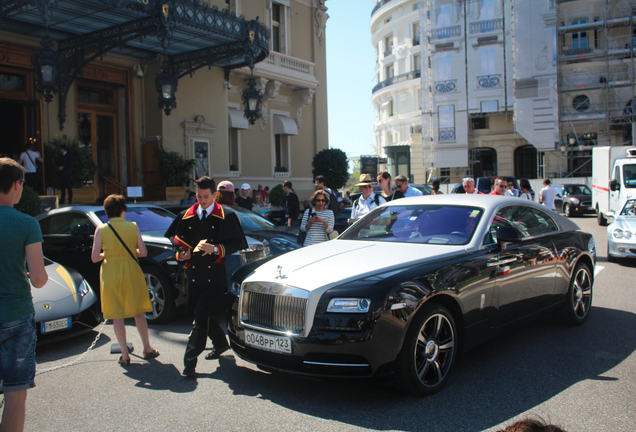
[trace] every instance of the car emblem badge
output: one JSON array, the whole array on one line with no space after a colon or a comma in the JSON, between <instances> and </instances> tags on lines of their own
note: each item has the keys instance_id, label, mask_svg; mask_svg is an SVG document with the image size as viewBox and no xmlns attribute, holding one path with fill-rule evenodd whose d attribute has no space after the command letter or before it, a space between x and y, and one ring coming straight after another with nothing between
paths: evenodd
<instances>
[{"instance_id":1,"label":"car emblem badge","mask_svg":"<svg viewBox=\"0 0 636 432\"><path fill-rule=\"evenodd\" d=\"M283 279L287 277L283 275L282 274L282 267L280 264L277 268L278 274L279 275L275 277L278 278Z\"/></svg>"}]
</instances>

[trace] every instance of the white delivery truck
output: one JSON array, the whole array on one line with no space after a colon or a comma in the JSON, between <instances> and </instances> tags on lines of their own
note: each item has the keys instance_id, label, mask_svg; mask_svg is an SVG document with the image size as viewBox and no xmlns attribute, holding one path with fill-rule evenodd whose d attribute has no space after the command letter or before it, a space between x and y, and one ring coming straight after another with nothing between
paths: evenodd
<instances>
[{"instance_id":1,"label":"white delivery truck","mask_svg":"<svg viewBox=\"0 0 636 432\"><path fill-rule=\"evenodd\" d=\"M593 190L592 205L596 210L598 223L601 227L607 225L607 217L618 213L628 198L636 198L636 146L604 146L594 148L592 155L592 186Z\"/></svg>"}]
</instances>

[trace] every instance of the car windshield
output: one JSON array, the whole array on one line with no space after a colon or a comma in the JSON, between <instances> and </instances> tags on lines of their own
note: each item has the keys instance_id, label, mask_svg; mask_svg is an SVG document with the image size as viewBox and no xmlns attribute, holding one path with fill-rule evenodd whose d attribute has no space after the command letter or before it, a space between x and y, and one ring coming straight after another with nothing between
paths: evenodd
<instances>
[{"instance_id":1,"label":"car windshield","mask_svg":"<svg viewBox=\"0 0 636 432\"><path fill-rule=\"evenodd\" d=\"M126 211L125 218L126 221L135 222L139 228L140 232L157 231L157 230L166 231L176 216L172 213L162 208L150 207L129 207ZM94 213L104 223L108 222L109 219L103 209Z\"/></svg>"},{"instance_id":2,"label":"car windshield","mask_svg":"<svg viewBox=\"0 0 636 432\"><path fill-rule=\"evenodd\" d=\"M628 200L624 206L620 214L622 216L632 216L632 217L636 216L636 200Z\"/></svg>"},{"instance_id":3,"label":"car windshield","mask_svg":"<svg viewBox=\"0 0 636 432\"><path fill-rule=\"evenodd\" d=\"M357 240L430 244L449 245L461 245L468 244L483 214L483 209L474 207L443 205L409 205L399 206L395 205L376 209L352 226L341 238L345 240Z\"/></svg>"},{"instance_id":4,"label":"car windshield","mask_svg":"<svg viewBox=\"0 0 636 432\"><path fill-rule=\"evenodd\" d=\"M587 186L583 185L566 185L568 186L564 186L564 193L567 195L591 195L591 191Z\"/></svg>"},{"instance_id":5,"label":"car windshield","mask_svg":"<svg viewBox=\"0 0 636 432\"><path fill-rule=\"evenodd\" d=\"M256 213L239 206L235 206L229 209L229 210L237 213L243 230L252 230L267 229L272 228L275 226L273 223Z\"/></svg>"},{"instance_id":6,"label":"car windshield","mask_svg":"<svg viewBox=\"0 0 636 432\"><path fill-rule=\"evenodd\" d=\"M629 188L636 188L636 166L635 164L631 164L629 165L624 165L623 168L624 182L626 187Z\"/></svg>"}]
</instances>

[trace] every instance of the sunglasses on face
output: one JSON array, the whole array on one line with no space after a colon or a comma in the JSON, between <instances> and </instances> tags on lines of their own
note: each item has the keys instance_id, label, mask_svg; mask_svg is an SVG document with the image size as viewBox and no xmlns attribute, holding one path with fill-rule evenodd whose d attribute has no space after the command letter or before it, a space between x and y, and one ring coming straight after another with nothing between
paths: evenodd
<instances>
[{"instance_id":1,"label":"sunglasses on face","mask_svg":"<svg viewBox=\"0 0 636 432\"><path fill-rule=\"evenodd\" d=\"M474 183L474 179L470 178L463 178L462 182L465 182Z\"/></svg>"},{"instance_id":2,"label":"sunglasses on face","mask_svg":"<svg viewBox=\"0 0 636 432\"><path fill-rule=\"evenodd\" d=\"M321 202L326 202L326 200L324 199L316 199L315 201L316 203Z\"/></svg>"},{"instance_id":3,"label":"sunglasses on face","mask_svg":"<svg viewBox=\"0 0 636 432\"><path fill-rule=\"evenodd\" d=\"M503 184L499 184L495 186L505 188L508 186Z\"/></svg>"},{"instance_id":4,"label":"sunglasses on face","mask_svg":"<svg viewBox=\"0 0 636 432\"><path fill-rule=\"evenodd\" d=\"M395 183L395 187L397 188L401 188L404 184L405 183L399 183L401 184Z\"/></svg>"}]
</instances>

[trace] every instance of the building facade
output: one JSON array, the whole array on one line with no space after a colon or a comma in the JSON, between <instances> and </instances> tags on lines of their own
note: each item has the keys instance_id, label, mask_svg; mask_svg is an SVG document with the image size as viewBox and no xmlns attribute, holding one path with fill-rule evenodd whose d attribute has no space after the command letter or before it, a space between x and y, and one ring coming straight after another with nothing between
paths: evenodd
<instances>
[{"instance_id":1,"label":"building facade","mask_svg":"<svg viewBox=\"0 0 636 432\"><path fill-rule=\"evenodd\" d=\"M158 148L197 161L190 178L209 175L216 179L271 187L288 178L302 197L313 191L312 156L328 146L325 39L325 24L328 17L324 0L212 0L204 3L183 0L143 1L125 0L30 2L16 1L2 3L0 29L0 107L2 127L8 134L2 145L2 153L19 154L30 140L38 151L54 139L66 139L89 151L98 170L92 180L73 186L77 202L93 202L105 194L118 192L127 186L144 186L145 199L161 199L156 194L162 183L162 173L158 171L156 155ZM36 56L48 34L54 52L60 53L61 72L65 74L67 92L56 92L48 104L38 90ZM252 126L244 116L245 105L241 97L252 75L248 58L250 39L255 49L253 76L256 89L262 92L261 116ZM179 82L173 95L177 103L168 114L157 105L163 93L155 78L163 71L166 58Z\"/></svg>"}]
</instances>

